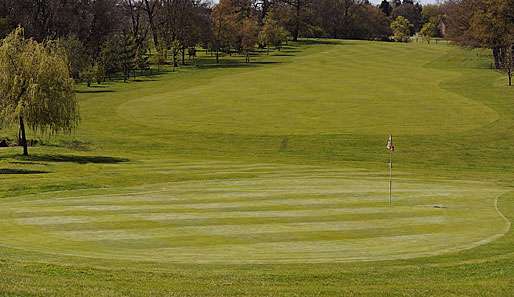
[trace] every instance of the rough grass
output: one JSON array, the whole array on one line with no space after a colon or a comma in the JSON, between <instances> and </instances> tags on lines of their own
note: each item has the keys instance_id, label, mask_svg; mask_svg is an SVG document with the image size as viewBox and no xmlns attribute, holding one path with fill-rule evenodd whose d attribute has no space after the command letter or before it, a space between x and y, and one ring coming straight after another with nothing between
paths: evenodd
<instances>
[{"instance_id":1,"label":"rough grass","mask_svg":"<svg viewBox=\"0 0 514 297\"><path fill-rule=\"evenodd\" d=\"M483 51L468 51L445 45L399 44L348 41L318 43L314 41L290 45L283 52L258 58L252 65L239 64L232 58L222 67L212 64L212 57L203 56L198 68L192 67L125 84L113 83L79 91L83 122L76 134L43 142L51 145L32 148L33 156L24 159L15 148L0 149L0 295L11 296L481 296L508 296L514 288L514 235L509 227L514 215L514 196L510 189L514 163L513 108L514 91L506 87L503 76L487 68L490 59ZM392 207L387 204L387 153L384 146L389 131L396 136L394 199Z\"/></svg>"}]
</instances>

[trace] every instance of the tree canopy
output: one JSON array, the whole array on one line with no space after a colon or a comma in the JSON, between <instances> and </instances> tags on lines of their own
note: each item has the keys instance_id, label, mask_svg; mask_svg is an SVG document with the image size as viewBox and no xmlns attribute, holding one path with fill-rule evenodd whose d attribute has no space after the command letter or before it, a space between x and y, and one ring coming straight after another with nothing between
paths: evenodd
<instances>
[{"instance_id":1,"label":"tree canopy","mask_svg":"<svg viewBox=\"0 0 514 297\"><path fill-rule=\"evenodd\" d=\"M436 27L433 23L429 21L430 22L425 23L421 29L420 32L420 34L425 41L430 44L431 39L436 35Z\"/></svg>"},{"instance_id":2,"label":"tree canopy","mask_svg":"<svg viewBox=\"0 0 514 297\"><path fill-rule=\"evenodd\" d=\"M509 84L511 84L512 68L512 49L514 45L514 0L450 0L443 5L446 16L446 23L448 24L447 37L461 46L491 48L493 55L495 68L503 70L507 73L509 80Z\"/></svg>"},{"instance_id":3,"label":"tree canopy","mask_svg":"<svg viewBox=\"0 0 514 297\"><path fill-rule=\"evenodd\" d=\"M37 132L47 133L68 132L77 126L79 119L78 107L66 57L63 53L65 49L46 45L24 37L24 32L22 28L18 28L3 40L0 50L0 112L3 125L9 125L19 122L21 142L24 148L24 154L28 155L25 125Z\"/></svg>"},{"instance_id":4,"label":"tree canopy","mask_svg":"<svg viewBox=\"0 0 514 297\"><path fill-rule=\"evenodd\" d=\"M410 38L410 31L413 26L407 19L402 16L398 16L391 24L391 28L393 32L393 39L398 42L408 42Z\"/></svg>"}]
</instances>

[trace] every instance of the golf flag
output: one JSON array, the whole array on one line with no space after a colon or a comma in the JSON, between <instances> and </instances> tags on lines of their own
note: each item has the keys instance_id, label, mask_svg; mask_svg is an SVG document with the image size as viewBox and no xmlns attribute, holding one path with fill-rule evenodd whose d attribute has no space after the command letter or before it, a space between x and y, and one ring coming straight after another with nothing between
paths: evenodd
<instances>
[{"instance_id":1,"label":"golf flag","mask_svg":"<svg viewBox=\"0 0 514 297\"><path fill-rule=\"evenodd\" d=\"M386 148L390 151L393 152L395 151L395 147L393 141L392 135L390 135L388 139Z\"/></svg>"},{"instance_id":2,"label":"golf flag","mask_svg":"<svg viewBox=\"0 0 514 297\"><path fill-rule=\"evenodd\" d=\"M386 147L389 152L390 152L389 157L390 155L389 166L389 204L391 207L392 203L392 173L393 163L392 154L395 150L395 145L394 147L393 138L391 134L388 139Z\"/></svg>"}]
</instances>

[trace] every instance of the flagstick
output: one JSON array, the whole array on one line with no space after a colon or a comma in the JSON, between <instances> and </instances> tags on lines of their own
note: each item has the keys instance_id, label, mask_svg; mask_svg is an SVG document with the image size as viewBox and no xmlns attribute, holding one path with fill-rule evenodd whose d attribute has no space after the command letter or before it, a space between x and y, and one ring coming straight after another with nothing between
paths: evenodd
<instances>
[{"instance_id":1,"label":"flagstick","mask_svg":"<svg viewBox=\"0 0 514 297\"><path fill-rule=\"evenodd\" d=\"M392 152L390 149L390 154L389 171L389 206L393 205L392 204Z\"/></svg>"}]
</instances>

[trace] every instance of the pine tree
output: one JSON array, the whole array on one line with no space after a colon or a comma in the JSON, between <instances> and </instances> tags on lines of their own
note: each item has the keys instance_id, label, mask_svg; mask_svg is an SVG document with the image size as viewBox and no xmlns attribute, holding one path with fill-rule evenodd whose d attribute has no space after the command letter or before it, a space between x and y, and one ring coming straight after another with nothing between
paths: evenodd
<instances>
[{"instance_id":1,"label":"pine tree","mask_svg":"<svg viewBox=\"0 0 514 297\"><path fill-rule=\"evenodd\" d=\"M137 48L136 63L136 65L139 70L144 72L149 70L150 68L150 63L149 59L150 59L146 45L147 44L143 44Z\"/></svg>"},{"instance_id":2,"label":"pine tree","mask_svg":"<svg viewBox=\"0 0 514 297\"><path fill-rule=\"evenodd\" d=\"M134 38L129 34L124 33L120 37L119 41L118 55L120 64L124 77L124 83L128 80L130 76L130 72L136 68L137 56L137 47ZM135 77L135 71L134 74Z\"/></svg>"}]
</instances>

